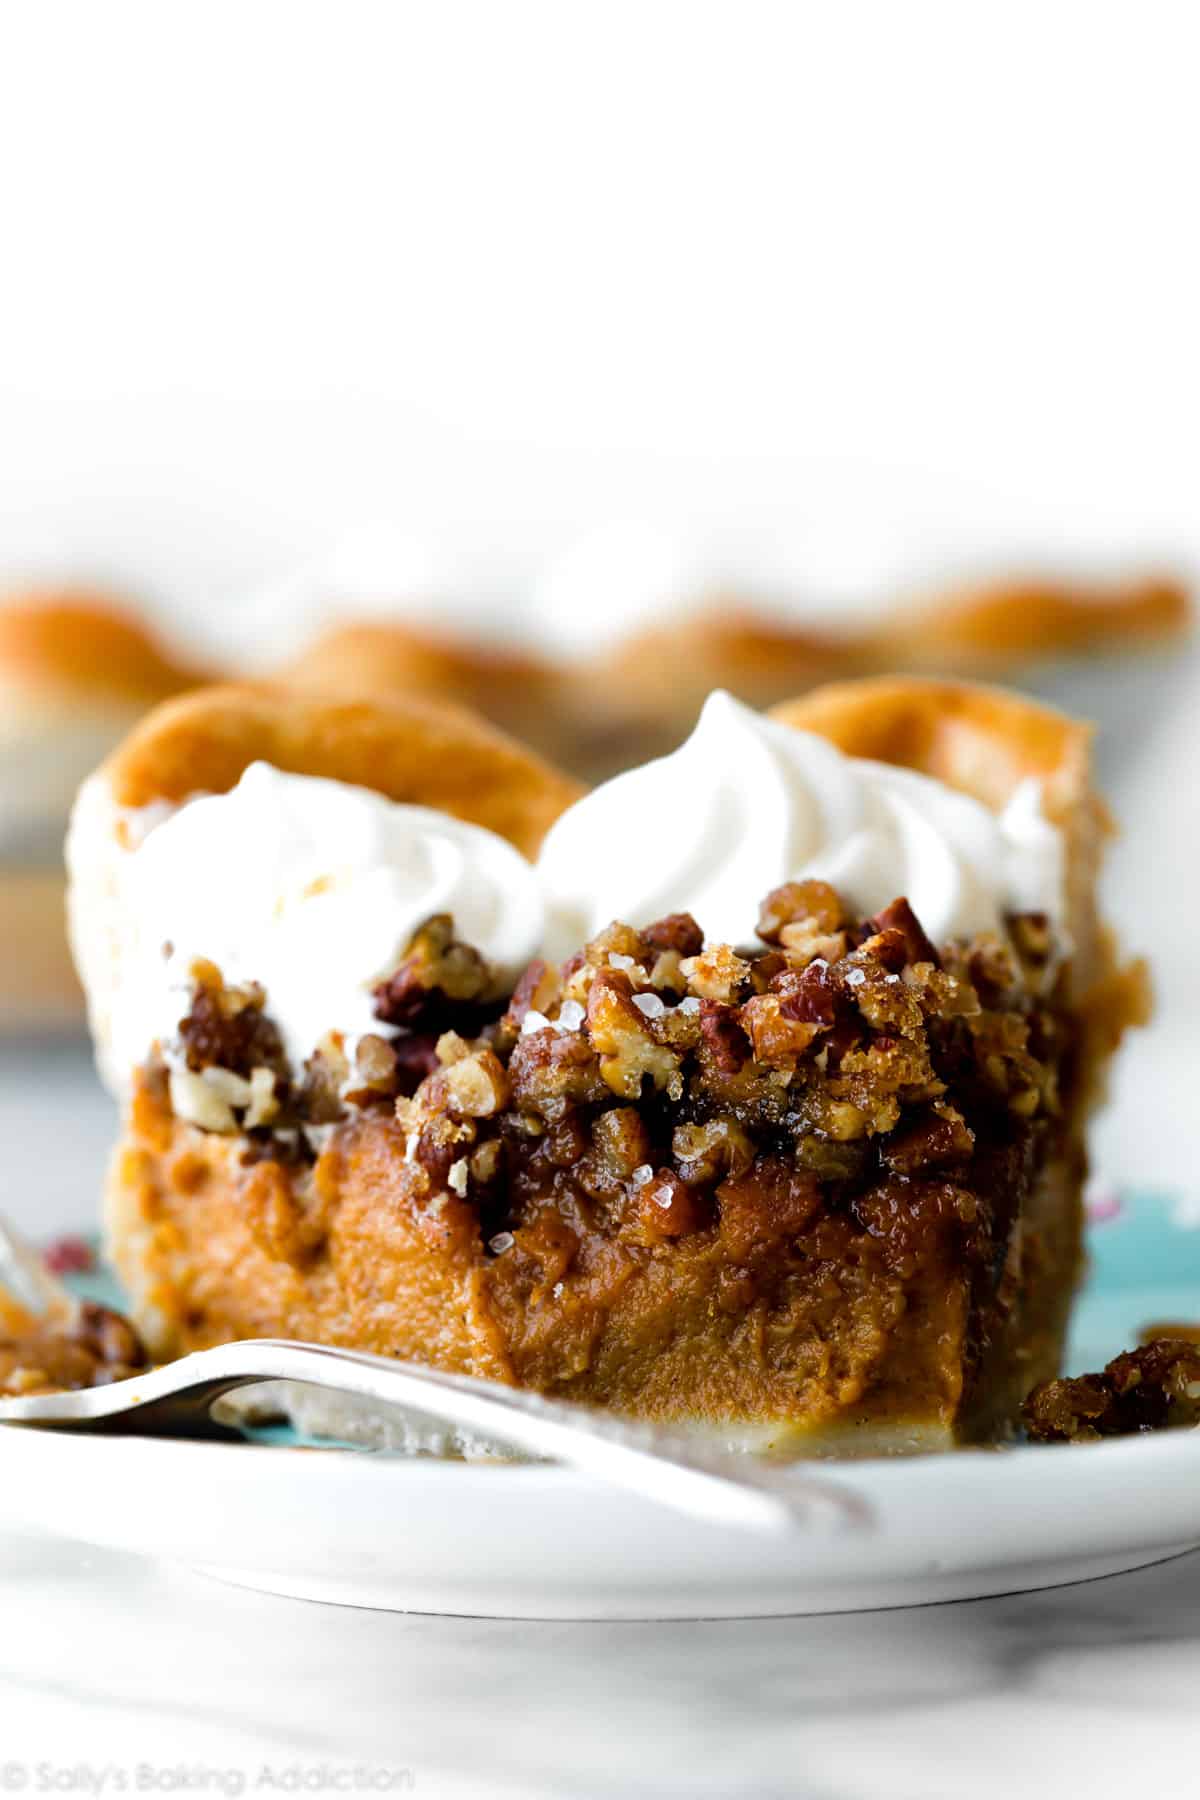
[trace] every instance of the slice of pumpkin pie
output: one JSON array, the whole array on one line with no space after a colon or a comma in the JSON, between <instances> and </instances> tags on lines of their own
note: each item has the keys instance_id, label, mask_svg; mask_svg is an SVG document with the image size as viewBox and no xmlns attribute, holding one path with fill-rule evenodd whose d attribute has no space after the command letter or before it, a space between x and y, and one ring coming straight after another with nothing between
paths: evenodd
<instances>
[{"instance_id":1,"label":"slice of pumpkin pie","mask_svg":"<svg viewBox=\"0 0 1200 1800\"><path fill-rule=\"evenodd\" d=\"M1093 901L1106 816L1088 783L1088 728L1001 690L904 679L836 685L763 717L716 692L687 744L588 793L467 713L399 700L352 705L269 687L208 689L155 712L82 789L70 838L73 933L103 1067L123 1097L123 1123L107 1192L107 1237L144 1339L158 1357L254 1334L307 1339L425 1361L643 1418L711 1429L728 1443L778 1451L925 1449L1008 1434L1033 1383L1055 1374L1080 1263L1085 1121L1111 1050L1142 1004L1137 971L1121 972Z\"/></svg>"}]
</instances>

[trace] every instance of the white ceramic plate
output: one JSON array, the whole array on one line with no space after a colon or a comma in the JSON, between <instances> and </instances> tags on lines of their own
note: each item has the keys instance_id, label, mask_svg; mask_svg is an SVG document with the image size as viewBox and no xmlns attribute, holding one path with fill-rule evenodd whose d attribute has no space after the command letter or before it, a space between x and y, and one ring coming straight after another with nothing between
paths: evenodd
<instances>
[{"instance_id":1,"label":"white ceramic plate","mask_svg":"<svg viewBox=\"0 0 1200 1800\"><path fill-rule=\"evenodd\" d=\"M1200 1432L1184 1432L1084 1447L1049 1447L822 1465L825 1474L864 1501L870 1523L856 1530L823 1515L787 1537L762 1537L695 1522L554 1467L445 1463L332 1449L89 1438L0 1430L0 1520L92 1543L181 1561L230 1581L303 1598L396 1609L493 1616L624 1619L766 1615L926 1603L1054 1585L1140 1566L1200 1544ZM1072 1365L1097 1367L1153 1319L1200 1317L1200 1232L1184 1228L1185 1211L1148 1196L1093 1229L1093 1278L1078 1315Z\"/></svg>"}]
</instances>

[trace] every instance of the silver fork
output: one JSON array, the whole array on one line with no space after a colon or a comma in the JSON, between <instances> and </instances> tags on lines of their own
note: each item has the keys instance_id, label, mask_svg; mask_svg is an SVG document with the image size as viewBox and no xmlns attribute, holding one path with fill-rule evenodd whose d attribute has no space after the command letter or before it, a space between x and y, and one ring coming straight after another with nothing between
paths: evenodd
<instances>
[{"instance_id":1,"label":"silver fork","mask_svg":"<svg viewBox=\"0 0 1200 1800\"><path fill-rule=\"evenodd\" d=\"M863 1529L871 1520L863 1497L839 1481L707 1446L702 1441L495 1383L351 1350L265 1338L236 1342L194 1353L129 1379L85 1390L0 1400L0 1423L69 1431L238 1439L241 1435L212 1418L216 1401L242 1387L278 1380L299 1382L416 1413L496 1440L519 1451L564 1464L692 1516L771 1533L815 1523L842 1529ZM76 1302L14 1230L0 1218L0 1282L31 1311L68 1318Z\"/></svg>"}]
</instances>

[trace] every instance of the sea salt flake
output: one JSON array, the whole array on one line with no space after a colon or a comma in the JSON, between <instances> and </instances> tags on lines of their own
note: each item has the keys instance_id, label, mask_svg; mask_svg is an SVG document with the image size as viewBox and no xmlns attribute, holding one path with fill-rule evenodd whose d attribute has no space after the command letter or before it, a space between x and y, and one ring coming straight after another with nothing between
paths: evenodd
<instances>
[{"instance_id":1,"label":"sea salt flake","mask_svg":"<svg viewBox=\"0 0 1200 1800\"><path fill-rule=\"evenodd\" d=\"M513 1233L508 1231L502 1231L489 1240L488 1248L497 1256L502 1255L514 1246L515 1240Z\"/></svg>"},{"instance_id":2,"label":"sea salt flake","mask_svg":"<svg viewBox=\"0 0 1200 1800\"><path fill-rule=\"evenodd\" d=\"M653 1179L653 1167L648 1164L641 1164L632 1171L631 1180L635 1187L643 1187Z\"/></svg>"},{"instance_id":3,"label":"sea salt flake","mask_svg":"<svg viewBox=\"0 0 1200 1800\"><path fill-rule=\"evenodd\" d=\"M466 1195L468 1189L469 1171L466 1157L459 1159L450 1167L447 1178L449 1186L462 1198Z\"/></svg>"},{"instance_id":4,"label":"sea salt flake","mask_svg":"<svg viewBox=\"0 0 1200 1800\"><path fill-rule=\"evenodd\" d=\"M634 1005L648 1018L657 1018L662 1016L666 1010L664 1001L657 994L649 993L633 995Z\"/></svg>"},{"instance_id":5,"label":"sea salt flake","mask_svg":"<svg viewBox=\"0 0 1200 1800\"><path fill-rule=\"evenodd\" d=\"M582 1004L575 1000L567 1000L561 1005L557 1022L560 1031L571 1032L578 1031L584 1022L585 1010Z\"/></svg>"},{"instance_id":6,"label":"sea salt flake","mask_svg":"<svg viewBox=\"0 0 1200 1800\"><path fill-rule=\"evenodd\" d=\"M529 1035L550 1027L550 1021L543 1013L531 1008L526 1014L522 1022L521 1036Z\"/></svg>"},{"instance_id":7,"label":"sea salt flake","mask_svg":"<svg viewBox=\"0 0 1200 1800\"><path fill-rule=\"evenodd\" d=\"M701 1004L700 999L694 996L688 996L679 1003L678 1011L687 1015L694 1015L700 1012Z\"/></svg>"},{"instance_id":8,"label":"sea salt flake","mask_svg":"<svg viewBox=\"0 0 1200 1800\"><path fill-rule=\"evenodd\" d=\"M610 967L621 970L630 971L636 966L634 956L622 953L610 952L607 959Z\"/></svg>"},{"instance_id":9,"label":"sea salt flake","mask_svg":"<svg viewBox=\"0 0 1200 1800\"><path fill-rule=\"evenodd\" d=\"M855 968L850 970L847 976L847 984L854 987L864 984L866 979L865 971L859 968Z\"/></svg>"},{"instance_id":10,"label":"sea salt flake","mask_svg":"<svg viewBox=\"0 0 1200 1800\"><path fill-rule=\"evenodd\" d=\"M650 1197L657 1206L663 1210L669 1210L672 1204L673 1198L672 1190L669 1185L663 1184L656 1189Z\"/></svg>"}]
</instances>

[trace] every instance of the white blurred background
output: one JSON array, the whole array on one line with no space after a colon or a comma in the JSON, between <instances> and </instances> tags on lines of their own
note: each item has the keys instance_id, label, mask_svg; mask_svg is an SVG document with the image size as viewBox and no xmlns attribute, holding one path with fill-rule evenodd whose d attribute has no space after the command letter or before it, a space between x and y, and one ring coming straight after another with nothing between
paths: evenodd
<instances>
[{"instance_id":1,"label":"white blurred background","mask_svg":"<svg viewBox=\"0 0 1200 1800\"><path fill-rule=\"evenodd\" d=\"M924 583L1014 566L1121 573L1127 566L1199 567L1195 20L1190 6L885 4L488 4L277 0L13 0L0 17L0 578L98 576L133 591L181 638L256 653L301 632L331 556L390 562L390 584L506 631L541 595L543 629L569 644L648 603L694 562L824 610L872 605ZM1101 1151L1118 1176L1166 1180L1186 1150L1190 1080L1180 1062L1200 975L1182 929L1196 885L1196 690L1126 784L1137 828L1115 862L1114 903L1168 964L1163 1029L1134 1050ZM602 545L603 595L546 580L581 535ZM5 1063L6 1103L31 1129L40 1101ZM87 1218L94 1199L70 1174L52 1208Z\"/></svg>"},{"instance_id":2,"label":"white blurred background","mask_svg":"<svg viewBox=\"0 0 1200 1800\"><path fill-rule=\"evenodd\" d=\"M247 596L324 553L344 531L383 519L444 559L450 586L460 561L505 594L577 527L644 518L827 601L1023 558L1080 565L1198 553L1194 14L1186 5L911 5L489 4L284 0L42 0L0 11L0 558L5 569L96 571L131 583L190 629L240 622Z\"/></svg>"}]
</instances>

